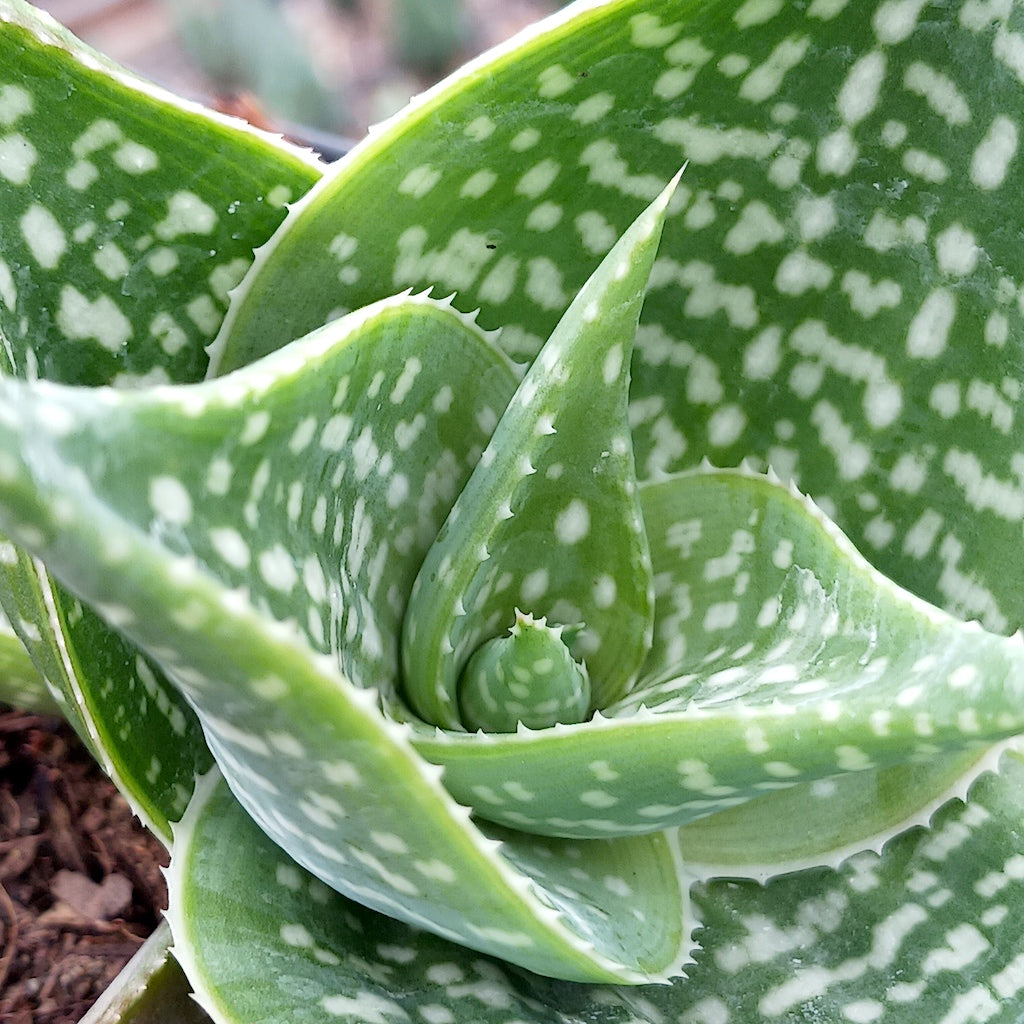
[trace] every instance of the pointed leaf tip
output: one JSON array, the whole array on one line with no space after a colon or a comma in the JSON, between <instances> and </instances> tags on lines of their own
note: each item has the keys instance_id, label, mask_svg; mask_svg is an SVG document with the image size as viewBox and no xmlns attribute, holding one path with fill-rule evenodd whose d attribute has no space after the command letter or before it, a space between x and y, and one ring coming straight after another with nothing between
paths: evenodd
<instances>
[{"instance_id":1,"label":"pointed leaf tip","mask_svg":"<svg viewBox=\"0 0 1024 1024\"><path fill-rule=\"evenodd\" d=\"M456 693L466 664L480 646L498 637L514 620L516 607L547 619L552 626L583 624L568 646L572 664L588 660L591 686L590 711L615 699L630 687L646 654L653 604L651 570L640 510L628 420L630 369L637 326L667 210L678 181L678 174L615 244L572 301L502 415L489 444L424 563L403 626L403 674L408 699L423 719L450 728L463 728ZM566 666L573 678L565 683L565 692L579 692L579 668ZM462 607L476 610L471 618L457 614ZM491 690L488 683L472 701Z\"/></svg>"}]
</instances>

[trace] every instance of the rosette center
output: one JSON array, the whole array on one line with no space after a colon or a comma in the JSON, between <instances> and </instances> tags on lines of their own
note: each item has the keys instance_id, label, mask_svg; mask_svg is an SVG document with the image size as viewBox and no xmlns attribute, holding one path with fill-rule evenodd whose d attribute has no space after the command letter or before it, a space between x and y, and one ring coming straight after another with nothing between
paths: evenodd
<instances>
[{"instance_id":1,"label":"rosette center","mask_svg":"<svg viewBox=\"0 0 1024 1024\"><path fill-rule=\"evenodd\" d=\"M462 721L467 729L489 732L514 732L519 724L532 729L548 728L556 724L575 724L585 720L589 712L591 689L586 667L574 660L563 638L564 626L549 626L545 618L537 619L516 609L516 620L507 635L488 640L475 651L462 671L459 683L459 702Z\"/></svg>"}]
</instances>

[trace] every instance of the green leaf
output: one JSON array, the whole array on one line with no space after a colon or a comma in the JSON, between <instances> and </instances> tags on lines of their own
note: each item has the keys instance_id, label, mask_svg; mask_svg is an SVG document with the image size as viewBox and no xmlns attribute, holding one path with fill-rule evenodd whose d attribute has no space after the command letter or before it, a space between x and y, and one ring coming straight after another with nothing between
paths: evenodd
<instances>
[{"instance_id":1,"label":"green leaf","mask_svg":"<svg viewBox=\"0 0 1024 1024\"><path fill-rule=\"evenodd\" d=\"M60 715L60 706L35 668L27 652L4 614L0 609L0 703L42 714Z\"/></svg>"},{"instance_id":2,"label":"green leaf","mask_svg":"<svg viewBox=\"0 0 1024 1024\"><path fill-rule=\"evenodd\" d=\"M212 762L193 712L157 667L85 605L53 581L42 563L12 543L0 540L0 602L18 625L16 631L61 716L66 718L142 819L165 843L170 841L169 821L179 818L189 800L196 772L208 769Z\"/></svg>"},{"instance_id":3,"label":"green leaf","mask_svg":"<svg viewBox=\"0 0 1024 1024\"><path fill-rule=\"evenodd\" d=\"M286 201L297 199L320 174L313 158L157 90L87 48L47 17L19 0L0 3L0 373L89 385L111 383L122 387L198 378L207 368L204 348L220 324L231 290L282 218ZM62 696L61 709L138 811L158 834L169 840L168 821L183 812L195 774L211 764L190 709L157 669L89 610L51 581L41 565L7 545L0 569L0 600L41 673Z\"/></svg>"},{"instance_id":4,"label":"green leaf","mask_svg":"<svg viewBox=\"0 0 1024 1024\"><path fill-rule=\"evenodd\" d=\"M631 423L639 477L690 468L706 456L718 465L772 466L821 505L882 572L943 608L1007 634L1024 623L1024 568L1019 355L1012 341L1023 329L1016 185L1024 86L1012 53L1020 30L1018 6L905 4L889 0L796 3L671 0L612 0L575 5L458 73L366 140L295 209L247 281L215 345L224 369L286 343L334 314L410 285L455 290L486 326L503 326L502 343L516 358L532 357L598 261L685 159L690 161L646 301L633 365ZM388 217L379 214L379 196L388 196Z\"/></svg>"},{"instance_id":5,"label":"green leaf","mask_svg":"<svg viewBox=\"0 0 1024 1024\"><path fill-rule=\"evenodd\" d=\"M0 2L0 199L4 213L3 250L0 265L0 331L4 372L71 383L133 385L198 379L207 370L204 349L219 328L231 290L252 262L252 249L267 240L283 217L285 204L297 200L320 176L314 158L155 89L90 51L49 19L19 0Z\"/></svg>"},{"instance_id":6,"label":"green leaf","mask_svg":"<svg viewBox=\"0 0 1024 1024\"><path fill-rule=\"evenodd\" d=\"M736 807L717 812L683 826L677 835L685 862L699 877L752 877L761 880L823 864L836 866L868 848L880 854L886 842L916 826L928 827L936 811L953 799L966 799L968 784L984 771L997 769L999 750L937 756L925 762L900 764L888 768L852 772L771 792Z\"/></svg>"},{"instance_id":7,"label":"green leaf","mask_svg":"<svg viewBox=\"0 0 1024 1024\"><path fill-rule=\"evenodd\" d=\"M967 805L956 799L936 815L931 830L915 829L890 842L883 856L865 852L837 870L821 868L761 884L723 880L696 887L703 924L696 961L673 983L639 988L562 984L486 959L376 915L330 892L282 855L234 805L223 787L205 786L178 835L171 875L171 916L179 952L202 1003L217 1021L350 1022L430 1019L535 1024L596 1019L609 1024L831 1022L870 1020L882 1024L983 1020L1003 1024L1020 1020L1022 924L1011 908L1022 898L1019 834L1024 788L1024 764L1018 754L1007 754L999 775L986 775L973 785Z\"/></svg>"},{"instance_id":8,"label":"green leaf","mask_svg":"<svg viewBox=\"0 0 1024 1024\"><path fill-rule=\"evenodd\" d=\"M466 728L483 732L513 732L522 727L534 729L581 722L587 719L592 695L589 674L584 664L575 662L564 638L565 626L549 625L545 617L537 619L516 609L514 622L506 635L486 640L470 655L460 675L458 699L462 722Z\"/></svg>"},{"instance_id":9,"label":"green leaf","mask_svg":"<svg viewBox=\"0 0 1024 1024\"><path fill-rule=\"evenodd\" d=\"M820 871L779 879L764 887L715 881L696 894L701 904L708 946L673 1012L686 1013L700 1006L739 1021L785 1020L845 1020L866 1016L885 1024L930 1020L951 1022L983 1017L998 1024L1020 1020L1020 937L1012 907L1021 896L1018 879L1020 799L1024 768L1018 754L1005 756L999 776L983 776L972 789L970 803L952 802L935 816L930 830L914 829L888 845L883 859L869 853L853 858L840 872Z\"/></svg>"},{"instance_id":10,"label":"green leaf","mask_svg":"<svg viewBox=\"0 0 1024 1024\"><path fill-rule=\"evenodd\" d=\"M552 1019L530 994L531 976L510 972L508 967L376 914L337 895L291 861L253 825L223 785L207 779L175 832L175 854L169 878L172 897L170 914L176 952L195 987L197 999L217 1022L266 1020L300 1022L376 1020L389 1022L416 1019L422 1010L454 1020L531 1022ZM280 963L284 969L268 972L269 963Z\"/></svg>"},{"instance_id":11,"label":"green leaf","mask_svg":"<svg viewBox=\"0 0 1024 1024\"><path fill-rule=\"evenodd\" d=\"M210 1024L210 1019L195 1001L187 981L170 952L171 939L169 926L164 919L81 1019L80 1024L168 1024L172 1021L178 1024Z\"/></svg>"},{"instance_id":12,"label":"green leaf","mask_svg":"<svg viewBox=\"0 0 1024 1024\"><path fill-rule=\"evenodd\" d=\"M626 411L633 338L667 209L676 182L635 222L573 302L508 405L478 463L420 569L403 622L403 670L409 700L422 719L445 728L460 727L458 687L472 684L460 677L476 648L516 622L517 607L575 630L570 646L577 660L586 662L593 692L590 709L607 706L632 686L649 646L653 608L650 560L638 502ZM527 649L507 671L521 674L529 687L537 655ZM550 674L537 686L542 692L524 699L542 705L552 684Z\"/></svg>"}]
</instances>

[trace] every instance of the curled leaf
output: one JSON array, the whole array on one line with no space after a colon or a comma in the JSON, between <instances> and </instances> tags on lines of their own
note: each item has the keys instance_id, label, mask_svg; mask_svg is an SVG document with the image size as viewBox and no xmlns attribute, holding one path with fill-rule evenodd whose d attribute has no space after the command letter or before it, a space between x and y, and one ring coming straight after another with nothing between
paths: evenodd
<instances>
[{"instance_id":1,"label":"curled leaf","mask_svg":"<svg viewBox=\"0 0 1024 1024\"><path fill-rule=\"evenodd\" d=\"M684 899L670 837L658 834L560 851L553 869L549 842L476 825L410 743L411 727L381 712L400 710L398 654L401 620L416 571L515 388L509 363L470 319L424 296L399 296L351 315L242 370L200 385L123 393L1 381L3 450L18 457L1 461L0 517L21 541L33 543L52 570L159 663L197 711L211 749L240 801L265 830L314 873L366 905L536 970L578 979L638 981L676 970L688 947ZM639 931L628 917L608 916L606 879L619 877L627 867L645 883L629 901L647 914L651 925Z\"/></svg>"}]
</instances>

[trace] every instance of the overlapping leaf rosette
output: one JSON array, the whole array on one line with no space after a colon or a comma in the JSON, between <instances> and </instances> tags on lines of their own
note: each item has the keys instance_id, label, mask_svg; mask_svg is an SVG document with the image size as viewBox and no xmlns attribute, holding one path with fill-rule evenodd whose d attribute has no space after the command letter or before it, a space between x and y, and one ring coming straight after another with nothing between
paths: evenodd
<instances>
[{"instance_id":1,"label":"overlapping leaf rosette","mask_svg":"<svg viewBox=\"0 0 1024 1024\"><path fill-rule=\"evenodd\" d=\"M177 953L202 1002L218 1020L514 1021L1019 1020L1022 763L1009 747L1024 728L1024 651L1013 631L1021 620L1020 227L1014 183L1022 91L1015 5L925 3L577 3L422 97L323 177L313 159L145 88L15 0L0 3L0 486L4 611L54 696L152 827L173 842L171 916Z\"/></svg>"}]
</instances>

